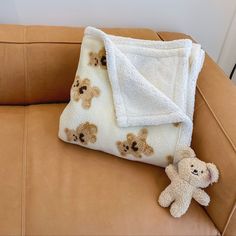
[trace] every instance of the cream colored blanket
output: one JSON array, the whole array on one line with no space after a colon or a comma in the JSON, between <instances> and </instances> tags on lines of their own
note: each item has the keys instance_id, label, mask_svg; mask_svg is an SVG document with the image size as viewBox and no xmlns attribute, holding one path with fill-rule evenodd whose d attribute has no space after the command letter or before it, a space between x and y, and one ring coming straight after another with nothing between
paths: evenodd
<instances>
[{"instance_id":1,"label":"cream colored blanket","mask_svg":"<svg viewBox=\"0 0 236 236\"><path fill-rule=\"evenodd\" d=\"M90 148L103 151L126 159L144 162L165 167L169 162L178 161L174 157L176 151L190 145L192 133L192 119L193 115L196 81L204 60L204 52L200 46L187 39L166 42L142 40L113 36L91 27L87 27L85 33L81 48L80 59L74 82L71 89L71 100L63 112L60 119L59 137L64 141Z\"/></svg>"}]
</instances>

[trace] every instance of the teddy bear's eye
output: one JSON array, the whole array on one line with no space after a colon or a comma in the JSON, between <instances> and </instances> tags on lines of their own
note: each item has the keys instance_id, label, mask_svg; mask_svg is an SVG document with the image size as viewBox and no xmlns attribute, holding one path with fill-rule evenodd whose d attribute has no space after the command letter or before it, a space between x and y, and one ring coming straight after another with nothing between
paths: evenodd
<instances>
[{"instance_id":1,"label":"teddy bear's eye","mask_svg":"<svg viewBox=\"0 0 236 236\"><path fill-rule=\"evenodd\" d=\"M86 91L87 90L87 86L82 86L81 88L80 86L79 93L82 94L83 94L85 90Z\"/></svg>"},{"instance_id":2,"label":"teddy bear's eye","mask_svg":"<svg viewBox=\"0 0 236 236\"><path fill-rule=\"evenodd\" d=\"M105 66L106 64L106 56L102 56L101 60L100 60L102 65Z\"/></svg>"},{"instance_id":3,"label":"teddy bear's eye","mask_svg":"<svg viewBox=\"0 0 236 236\"><path fill-rule=\"evenodd\" d=\"M79 84L79 80L77 80L74 82L74 86L80 85Z\"/></svg>"},{"instance_id":4,"label":"teddy bear's eye","mask_svg":"<svg viewBox=\"0 0 236 236\"><path fill-rule=\"evenodd\" d=\"M193 163L191 166L192 167L194 167Z\"/></svg>"},{"instance_id":5,"label":"teddy bear's eye","mask_svg":"<svg viewBox=\"0 0 236 236\"><path fill-rule=\"evenodd\" d=\"M136 150L137 152L139 148L137 146L137 142L135 140L132 144L131 149L136 152Z\"/></svg>"},{"instance_id":6,"label":"teddy bear's eye","mask_svg":"<svg viewBox=\"0 0 236 236\"><path fill-rule=\"evenodd\" d=\"M82 143L85 142L84 137L85 135L82 133L80 133L79 136L79 138Z\"/></svg>"},{"instance_id":7,"label":"teddy bear's eye","mask_svg":"<svg viewBox=\"0 0 236 236\"><path fill-rule=\"evenodd\" d=\"M203 174L203 171L200 172Z\"/></svg>"}]
</instances>

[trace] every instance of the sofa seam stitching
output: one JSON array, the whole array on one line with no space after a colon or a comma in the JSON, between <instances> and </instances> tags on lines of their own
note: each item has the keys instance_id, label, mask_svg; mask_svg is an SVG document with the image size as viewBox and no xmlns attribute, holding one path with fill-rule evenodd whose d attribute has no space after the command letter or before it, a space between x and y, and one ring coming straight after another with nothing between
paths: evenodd
<instances>
[{"instance_id":1,"label":"sofa seam stitching","mask_svg":"<svg viewBox=\"0 0 236 236\"><path fill-rule=\"evenodd\" d=\"M228 217L226 222L223 228L222 235L223 236L224 236L226 231L227 231L228 226L231 220L231 218L232 218L236 208L236 204L235 201L230 212L229 217Z\"/></svg>"},{"instance_id":2,"label":"sofa seam stitching","mask_svg":"<svg viewBox=\"0 0 236 236\"><path fill-rule=\"evenodd\" d=\"M26 48L24 43L23 46L23 53L24 67L24 105L26 102ZM24 29L23 40L25 40L25 26Z\"/></svg>"},{"instance_id":3,"label":"sofa seam stitching","mask_svg":"<svg viewBox=\"0 0 236 236\"><path fill-rule=\"evenodd\" d=\"M24 60L25 76L25 104L30 102L29 95L29 84L28 71L27 52L28 54L27 47L26 49L27 44L24 44ZM25 26L24 35L24 41L26 41L27 26Z\"/></svg>"},{"instance_id":4,"label":"sofa seam stitching","mask_svg":"<svg viewBox=\"0 0 236 236\"><path fill-rule=\"evenodd\" d=\"M25 199L26 201L25 195L25 191L26 191L25 187L26 183L25 184L26 178L26 155L27 143L28 129L27 131L28 116L27 111L28 113L28 108L26 107L24 107L24 132L23 141L22 146L23 144L22 153L22 189L21 208L21 235L24 236L25 234L25 210L26 204ZM25 75L24 84L24 103L26 103L27 95L26 97L27 89L27 73L26 54L26 49L25 45L23 45L23 49L24 65L24 77ZM26 29L27 31L26 25L23 30L23 39L25 42L26 34Z\"/></svg>"},{"instance_id":5,"label":"sofa seam stitching","mask_svg":"<svg viewBox=\"0 0 236 236\"><path fill-rule=\"evenodd\" d=\"M215 113L208 102L207 101L207 100L204 95L199 86L197 84L197 89L202 97L205 103L213 116L218 125L221 129L223 132L223 133L231 145L235 153L236 153L236 147L233 142L232 140L227 133L227 132L224 127L220 121L217 117Z\"/></svg>"},{"instance_id":6,"label":"sofa seam stitching","mask_svg":"<svg viewBox=\"0 0 236 236\"><path fill-rule=\"evenodd\" d=\"M21 194L21 235L24 236L25 234L25 221L26 203L26 177L27 159L27 146L28 128L28 107L24 107L24 124L23 129L24 129L23 133L22 152L22 177L21 189L22 187Z\"/></svg>"},{"instance_id":7,"label":"sofa seam stitching","mask_svg":"<svg viewBox=\"0 0 236 236\"><path fill-rule=\"evenodd\" d=\"M165 41L167 40L163 40L165 39L157 32L156 31L157 36L162 40L160 41Z\"/></svg>"}]
</instances>

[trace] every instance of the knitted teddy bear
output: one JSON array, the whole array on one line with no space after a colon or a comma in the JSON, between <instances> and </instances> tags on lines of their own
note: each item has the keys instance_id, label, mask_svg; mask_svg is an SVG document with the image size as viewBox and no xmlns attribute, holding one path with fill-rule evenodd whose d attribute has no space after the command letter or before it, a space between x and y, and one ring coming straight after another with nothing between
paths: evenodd
<instances>
[{"instance_id":1,"label":"knitted teddy bear","mask_svg":"<svg viewBox=\"0 0 236 236\"><path fill-rule=\"evenodd\" d=\"M206 163L196 158L194 151L190 148L186 148L177 152L175 158L179 161L176 167L172 164L168 165L165 170L167 175L171 181L171 184L160 194L159 199L159 204L163 207L169 207L171 204L170 212L173 217L179 217L185 214L193 198L200 204L204 206L208 206L210 199L207 193L200 188L206 188L211 184L217 182L219 177L219 172L215 165L211 163Z\"/></svg>"}]
</instances>

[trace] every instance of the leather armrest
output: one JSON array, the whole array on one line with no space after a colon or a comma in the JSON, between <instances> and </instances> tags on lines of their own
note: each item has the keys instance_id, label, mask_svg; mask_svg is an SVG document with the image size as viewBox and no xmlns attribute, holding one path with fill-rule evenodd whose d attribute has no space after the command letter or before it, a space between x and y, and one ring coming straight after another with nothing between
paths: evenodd
<instances>
[{"instance_id":1,"label":"leather armrest","mask_svg":"<svg viewBox=\"0 0 236 236\"><path fill-rule=\"evenodd\" d=\"M204 65L199 77L197 85L194 120L194 128L192 142L192 146L199 158L207 162L212 162L216 164L220 171L220 178L218 183L206 189L211 197L211 202L209 206L206 210L213 221L220 231L225 235L236 235L236 214L235 205L236 189L235 185L236 181L236 87L210 57L206 55ZM171 40L191 37L183 34L177 33L160 32L158 34L162 40Z\"/></svg>"}]
</instances>

